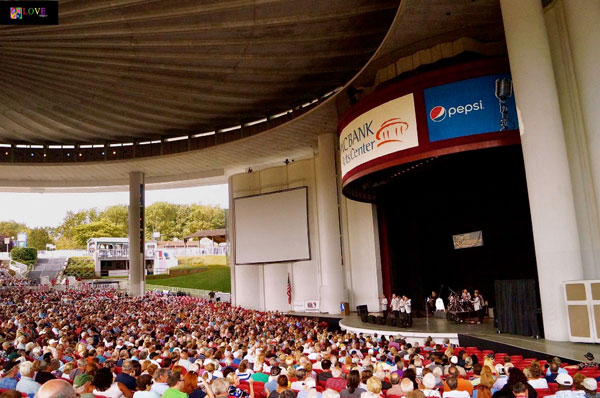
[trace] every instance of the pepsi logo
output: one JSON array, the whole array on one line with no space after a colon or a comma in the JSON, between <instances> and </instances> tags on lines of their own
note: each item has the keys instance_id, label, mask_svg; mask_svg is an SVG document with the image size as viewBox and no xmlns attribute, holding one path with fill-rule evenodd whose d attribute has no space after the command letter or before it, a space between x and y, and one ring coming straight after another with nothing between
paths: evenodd
<instances>
[{"instance_id":1,"label":"pepsi logo","mask_svg":"<svg viewBox=\"0 0 600 398\"><path fill-rule=\"evenodd\" d=\"M435 122L440 122L444 120L446 118L447 114L445 107L441 106L436 106L431 109L431 110L429 115L431 120Z\"/></svg>"}]
</instances>

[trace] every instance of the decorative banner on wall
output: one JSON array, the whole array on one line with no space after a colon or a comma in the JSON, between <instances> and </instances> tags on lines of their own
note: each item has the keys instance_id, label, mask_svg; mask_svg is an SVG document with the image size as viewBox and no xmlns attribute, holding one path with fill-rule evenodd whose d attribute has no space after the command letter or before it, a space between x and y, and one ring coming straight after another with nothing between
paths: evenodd
<instances>
[{"instance_id":1,"label":"decorative banner on wall","mask_svg":"<svg viewBox=\"0 0 600 398\"><path fill-rule=\"evenodd\" d=\"M344 127L340 135L340 150L342 174L342 180L348 172L360 165L372 160L389 154L418 146L418 140L413 93L389 101L364 113L353 120Z\"/></svg>"},{"instance_id":2,"label":"decorative banner on wall","mask_svg":"<svg viewBox=\"0 0 600 398\"><path fill-rule=\"evenodd\" d=\"M471 232L462 234L453 235L453 241L455 249L459 249L475 247L483 246L482 231L475 231Z\"/></svg>"},{"instance_id":3,"label":"decorative banner on wall","mask_svg":"<svg viewBox=\"0 0 600 398\"><path fill-rule=\"evenodd\" d=\"M430 142L439 141L463 136L518 129L517 113L510 74L495 74L461 81L425 89L424 93Z\"/></svg>"}]
</instances>

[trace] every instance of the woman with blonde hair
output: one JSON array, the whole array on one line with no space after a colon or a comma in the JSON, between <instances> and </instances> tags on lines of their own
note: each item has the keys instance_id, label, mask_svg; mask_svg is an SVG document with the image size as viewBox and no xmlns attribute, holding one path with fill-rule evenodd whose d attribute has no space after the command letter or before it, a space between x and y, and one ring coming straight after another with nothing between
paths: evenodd
<instances>
[{"instance_id":1,"label":"woman with blonde hair","mask_svg":"<svg viewBox=\"0 0 600 398\"><path fill-rule=\"evenodd\" d=\"M482 369L479 383L476 387L473 392L472 398L491 398L493 393L492 391L492 387L495 381L491 371L489 367L485 366Z\"/></svg>"},{"instance_id":2,"label":"woman with blonde hair","mask_svg":"<svg viewBox=\"0 0 600 398\"><path fill-rule=\"evenodd\" d=\"M380 398L381 396L382 385L381 380L374 376L373 376L368 379L366 383L367 391L361 394L361 398Z\"/></svg>"}]
</instances>

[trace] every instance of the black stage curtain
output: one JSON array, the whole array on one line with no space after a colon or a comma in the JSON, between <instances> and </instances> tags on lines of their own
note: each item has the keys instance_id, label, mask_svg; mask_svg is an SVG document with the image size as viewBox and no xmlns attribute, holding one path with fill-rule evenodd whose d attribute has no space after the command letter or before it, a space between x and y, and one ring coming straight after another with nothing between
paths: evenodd
<instances>
[{"instance_id":1,"label":"black stage curtain","mask_svg":"<svg viewBox=\"0 0 600 398\"><path fill-rule=\"evenodd\" d=\"M537 310L538 306L536 280L531 279L522 279L518 280L495 280L496 310L495 316L498 321L498 329L503 332L527 336L538 336L540 333L537 318Z\"/></svg>"}]
</instances>

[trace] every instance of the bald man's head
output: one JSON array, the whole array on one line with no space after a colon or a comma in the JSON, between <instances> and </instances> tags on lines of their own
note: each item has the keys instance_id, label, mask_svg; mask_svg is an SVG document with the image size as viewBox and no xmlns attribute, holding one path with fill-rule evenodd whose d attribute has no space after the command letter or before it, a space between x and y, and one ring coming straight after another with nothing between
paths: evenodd
<instances>
[{"instance_id":1,"label":"bald man's head","mask_svg":"<svg viewBox=\"0 0 600 398\"><path fill-rule=\"evenodd\" d=\"M54 380L50 380L43 384L35 396L37 398L76 398L76 394L74 389L67 381L63 380L56 379Z\"/></svg>"}]
</instances>

